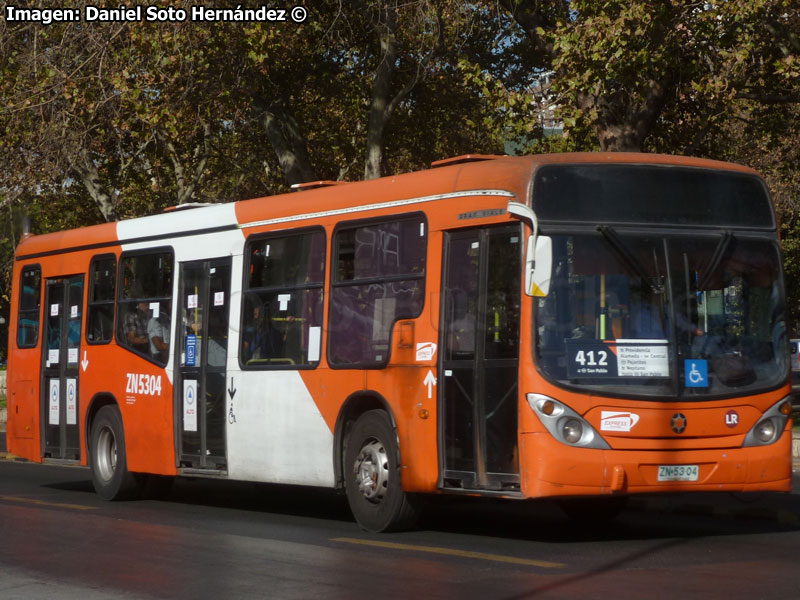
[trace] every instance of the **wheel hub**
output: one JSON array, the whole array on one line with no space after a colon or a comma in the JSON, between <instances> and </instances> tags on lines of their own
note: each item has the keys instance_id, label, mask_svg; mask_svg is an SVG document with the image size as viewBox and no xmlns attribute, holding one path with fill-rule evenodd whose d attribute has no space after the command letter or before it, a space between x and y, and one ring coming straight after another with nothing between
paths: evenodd
<instances>
[{"instance_id":1,"label":"wheel hub","mask_svg":"<svg viewBox=\"0 0 800 600\"><path fill-rule=\"evenodd\" d=\"M389 476L389 461L384 446L377 440L370 440L362 447L355 461L354 468L358 489L365 498L373 503L377 503L383 500L388 486Z\"/></svg>"},{"instance_id":2,"label":"wheel hub","mask_svg":"<svg viewBox=\"0 0 800 600\"><path fill-rule=\"evenodd\" d=\"M98 437L97 452L97 465L100 477L107 482L112 479L116 466L117 456L116 441L112 431L110 429L104 428Z\"/></svg>"}]
</instances>

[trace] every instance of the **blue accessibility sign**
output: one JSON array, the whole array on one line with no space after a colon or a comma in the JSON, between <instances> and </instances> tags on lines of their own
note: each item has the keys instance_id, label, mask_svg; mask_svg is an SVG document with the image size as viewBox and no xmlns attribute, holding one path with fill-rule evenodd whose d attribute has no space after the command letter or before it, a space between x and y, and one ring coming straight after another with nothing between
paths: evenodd
<instances>
[{"instance_id":1,"label":"blue accessibility sign","mask_svg":"<svg viewBox=\"0 0 800 600\"><path fill-rule=\"evenodd\" d=\"M688 388L708 387L708 361L704 359L684 359L685 386Z\"/></svg>"},{"instance_id":2,"label":"blue accessibility sign","mask_svg":"<svg viewBox=\"0 0 800 600\"><path fill-rule=\"evenodd\" d=\"M185 366L196 366L197 335L193 334L187 334L185 341Z\"/></svg>"}]
</instances>

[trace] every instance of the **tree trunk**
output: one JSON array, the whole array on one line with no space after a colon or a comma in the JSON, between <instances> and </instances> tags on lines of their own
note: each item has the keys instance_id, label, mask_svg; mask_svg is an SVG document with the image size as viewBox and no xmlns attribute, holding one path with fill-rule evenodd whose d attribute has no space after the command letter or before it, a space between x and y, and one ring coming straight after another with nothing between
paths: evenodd
<instances>
[{"instance_id":1,"label":"tree trunk","mask_svg":"<svg viewBox=\"0 0 800 600\"><path fill-rule=\"evenodd\" d=\"M641 103L633 103L631 99L621 94L598 97L586 94L578 94L577 105L586 113L596 107L599 117L594 125L594 130L602 150L610 152L644 152L645 142L663 109L668 87L664 82L650 81L647 95Z\"/></svg>"},{"instance_id":2,"label":"tree trunk","mask_svg":"<svg viewBox=\"0 0 800 600\"><path fill-rule=\"evenodd\" d=\"M74 167L80 180L96 204L106 222L112 222L118 220L118 215L111 195L102 185L100 181L100 177L96 167L89 157L84 152L82 163Z\"/></svg>"},{"instance_id":3,"label":"tree trunk","mask_svg":"<svg viewBox=\"0 0 800 600\"><path fill-rule=\"evenodd\" d=\"M607 124L597 124L594 129L600 144L601 150L605 152L642 152L644 147L644 139L647 134L634 124L627 123L613 125Z\"/></svg>"},{"instance_id":4,"label":"tree trunk","mask_svg":"<svg viewBox=\"0 0 800 600\"><path fill-rule=\"evenodd\" d=\"M375 75L369 112L367 136L365 168L364 176L366 180L378 178L382 175L385 156L385 142L384 133L389 114L390 95L395 63L397 58L396 37L390 23L386 23L387 30L380 32L381 57Z\"/></svg>"},{"instance_id":5,"label":"tree trunk","mask_svg":"<svg viewBox=\"0 0 800 600\"><path fill-rule=\"evenodd\" d=\"M255 99L256 109L267 137L277 156L280 166L290 185L317 180L318 178L312 165L307 149L307 143L296 120L290 115L281 102L268 103L263 99Z\"/></svg>"},{"instance_id":6,"label":"tree trunk","mask_svg":"<svg viewBox=\"0 0 800 600\"><path fill-rule=\"evenodd\" d=\"M188 177L181 161L179 154L171 141L166 142L167 153L172 163L176 181L178 205L185 204L192 200L197 187L204 174L207 163L211 153L211 124L203 122L203 136L202 145L196 147L194 154L195 163L194 168Z\"/></svg>"}]
</instances>

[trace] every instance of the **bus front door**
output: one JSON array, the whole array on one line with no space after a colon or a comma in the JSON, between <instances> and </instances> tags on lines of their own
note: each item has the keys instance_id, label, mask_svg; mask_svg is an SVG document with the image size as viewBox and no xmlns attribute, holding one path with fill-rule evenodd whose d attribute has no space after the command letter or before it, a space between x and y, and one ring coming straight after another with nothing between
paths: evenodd
<instances>
[{"instance_id":1,"label":"bus front door","mask_svg":"<svg viewBox=\"0 0 800 600\"><path fill-rule=\"evenodd\" d=\"M517 431L517 381L519 330L521 258L523 236L519 225L482 228L451 232L445 235L444 278L439 374L445 379L440 387L440 451L442 486L447 488L515 491L520 488Z\"/></svg>"},{"instance_id":2,"label":"bus front door","mask_svg":"<svg viewBox=\"0 0 800 600\"><path fill-rule=\"evenodd\" d=\"M221 471L227 469L225 427L227 343L230 301L231 258L220 258L209 260L180 263L180 321L176 330L176 362L179 376L175 386L177 437L179 468Z\"/></svg>"},{"instance_id":3,"label":"bus front door","mask_svg":"<svg viewBox=\"0 0 800 600\"><path fill-rule=\"evenodd\" d=\"M42 455L45 459L80 461L79 404L79 383L84 275L69 276L46 280L45 328L43 341L41 422L43 426L42 437L43 442Z\"/></svg>"}]
</instances>

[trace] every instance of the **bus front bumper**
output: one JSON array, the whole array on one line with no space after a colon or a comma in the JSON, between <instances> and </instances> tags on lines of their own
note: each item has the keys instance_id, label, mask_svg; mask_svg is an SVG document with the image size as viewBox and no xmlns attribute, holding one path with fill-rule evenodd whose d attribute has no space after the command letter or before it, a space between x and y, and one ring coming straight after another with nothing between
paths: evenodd
<instances>
[{"instance_id":1,"label":"bus front bumper","mask_svg":"<svg viewBox=\"0 0 800 600\"><path fill-rule=\"evenodd\" d=\"M738 448L675 450L605 450L571 447L557 441L548 433L524 433L520 437L522 464L522 492L525 497L542 497L706 491L781 491L791 491L791 431L788 427L777 442L766 446Z\"/></svg>"}]
</instances>

